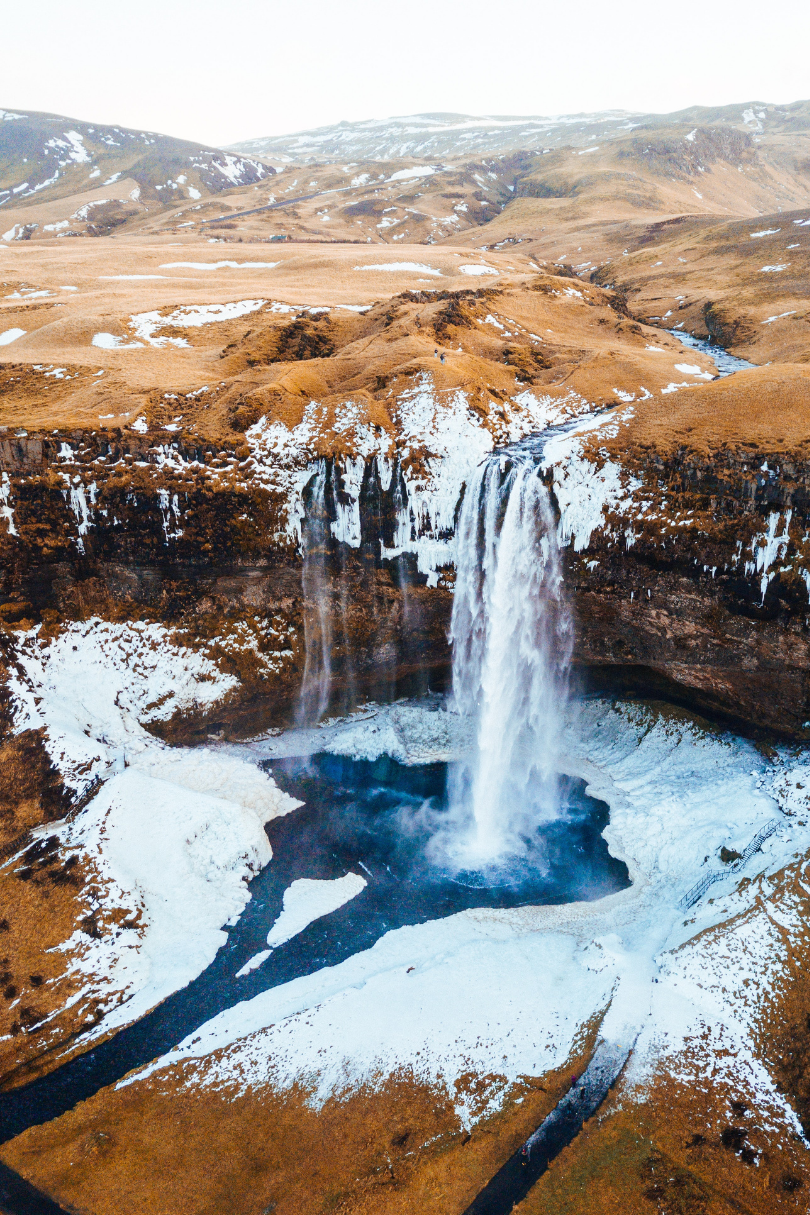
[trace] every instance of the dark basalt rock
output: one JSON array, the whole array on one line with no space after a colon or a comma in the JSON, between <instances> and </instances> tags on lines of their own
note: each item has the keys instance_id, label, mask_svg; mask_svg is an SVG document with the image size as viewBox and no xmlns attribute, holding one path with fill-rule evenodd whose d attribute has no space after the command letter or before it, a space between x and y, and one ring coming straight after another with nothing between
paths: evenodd
<instances>
[{"instance_id":1,"label":"dark basalt rock","mask_svg":"<svg viewBox=\"0 0 810 1215\"><path fill-rule=\"evenodd\" d=\"M638 495L655 499L655 523L623 518L622 531L630 522L636 534L630 545L608 525L594 533L585 552L565 551L566 571L576 618L575 661L587 681L651 693L742 724L804 738L810 713L810 612L807 585L798 568L798 546L810 526L810 463L760 454L723 452L715 458L651 455L633 472L645 481ZM767 534L771 512L780 513L779 535L787 528L791 539L772 569L763 595L760 570L746 573L753 538ZM661 528L661 509L672 519L694 513L694 527ZM793 511L788 530L785 511Z\"/></svg>"},{"instance_id":2,"label":"dark basalt rock","mask_svg":"<svg viewBox=\"0 0 810 1215\"><path fill-rule=\"evenodd\" d=\"M200 463L193 468L156 467L149 441L133 434L111 442L77 432L69 436L2 437L0 463L10 476L17 536L0 527L0 628L12 635L16 628L86 618L157 620L176 630L182 643L203 646L243 619L287 633L286 656L272 676L260 671L254 654L219 648L217 660L242 681L236 693L206 716L166 722L155 729L172 741L251 733L290 721L303 670L301 555L292 541L280 536L281 496L243 475L218 476L231 454L211 444L177 445L177 454ZM810 636L807 586L799 567L801 537L810 532L810 464L803 457L726 451L714 456L627 452L626 465L643 484L639 495L654 502L655 524L640 515L606 519L583 552L564 549L565 574L575 619L574 667L587 686L653 694L741 725L803 738L810 735ZM358 549L331 541L323 566L326 601L333 620L333 710L340 711L367 695L382 697L444 686L451 661L447 634L453 597L446 583L430 589L411 555L385 561L380 552L393 544L398 473L383 492L373 460L367 465L360 497L362 541ZM745 573L753 539L767 532L769 515L791 509L790 543L762 591L759 571ZM96 497L92 524L81 537L65 471ZM343 494L341 478L329 460L329 517L334 519ZM663 518L692 518L689 527L661 526ZM72 464L59 459L63 439L73 446ZM166 494L181 510L166 523Z\"/></svg>"}]
</instances>

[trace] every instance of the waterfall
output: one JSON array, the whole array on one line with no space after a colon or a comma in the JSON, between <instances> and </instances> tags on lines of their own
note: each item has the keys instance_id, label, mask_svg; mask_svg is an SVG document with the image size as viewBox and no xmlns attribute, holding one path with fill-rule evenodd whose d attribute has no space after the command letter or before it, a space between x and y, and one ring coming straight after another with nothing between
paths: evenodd
<instances>
[{"instance_id":1,"label":"waterfall","mask_svg":"<svg viewBox=\"0 0 810 1215\"><path fill-rule=\"evenodd\" d=\"M453 651L453 694L458 711L472 721L475 743L470 759L455 772L450 789L451 803L463 827L453 848L458 865L474 868L501 857L528 855L538 824L558 813L560 798L558 785L560 725L567 698L572 629L563 589L562 571L551 497L531 456L514 453L491 456L480 466L465 493L457 531L457 573L451 627Z\"/></svg>"},{"instance_id":2,"label":"waterfall","mask_svg":"<svg viewBox=\"0 0 810 1215\"><path fill-rule=\"evenodd\" d=\"M296 710L296 724L300 726L317 722L326 710L330 697L332 668L332 624L327 567L330 527L326 501L327 465L325 460L320 460L314 477L302 529L303 566L302 577L305 664Z\"/></svg>"}]
</instances>

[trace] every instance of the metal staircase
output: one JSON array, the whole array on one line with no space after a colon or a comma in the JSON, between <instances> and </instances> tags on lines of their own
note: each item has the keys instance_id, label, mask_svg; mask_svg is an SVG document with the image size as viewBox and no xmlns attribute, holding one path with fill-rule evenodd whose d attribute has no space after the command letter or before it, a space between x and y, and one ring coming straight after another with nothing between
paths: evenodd
<instances>
[{"instance_id":1,"label":"metal staircase","mask_svg":"<svg viewBox=\"0 0 810 1215\"><path fill-rule=\"evenodd\" d=\"M748 844L738 859L721 871L713 871L706 874L679 900L678 907L686 911L698 902L711 885L732 873L736 872L743 868L752 855L760 849L764 841L772 835L782 823L782 819L771 819L763 826Z\"/></svg>"}]
</instances>

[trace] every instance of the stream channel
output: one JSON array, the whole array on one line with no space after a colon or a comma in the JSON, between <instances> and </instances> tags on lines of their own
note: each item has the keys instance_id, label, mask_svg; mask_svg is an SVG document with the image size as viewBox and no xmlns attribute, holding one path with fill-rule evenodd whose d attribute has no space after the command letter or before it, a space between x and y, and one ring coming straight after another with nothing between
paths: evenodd
<instances>
[{"instance_id":1,"label":"stream channel","mask_svg":"<svg viewBox=\"0 0 810 1215\"><path fill-rule=\"evenodd\" d=\"M753 368L757 365L732 355L726 351L723 347L716 345L705 339L698 338L689 333L676 329L668 331L670 335L678 339L683 345L707 355L715 363L718 373L718 378L724 378L738 371Z\"/></svg>"}]
</instances>

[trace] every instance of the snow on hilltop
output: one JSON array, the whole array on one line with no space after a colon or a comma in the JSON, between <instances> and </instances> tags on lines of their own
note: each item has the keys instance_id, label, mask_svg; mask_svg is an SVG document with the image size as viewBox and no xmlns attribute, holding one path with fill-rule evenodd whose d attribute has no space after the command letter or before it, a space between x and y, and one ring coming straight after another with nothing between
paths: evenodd
<instances>
[{"instance_id":1,"label":"snow on hilltop","mask_svg":"<svg viewBox=\"0 0 810 1215\"><path fill-rule=\"evenodd\" d=\"M273 169L254 159L153 132L91 124L56 115L40 113L25 114L0 110L0 207L11 207L45 197L57 197L83 189L112 185L122 177L136 180L141 193L169 204L217 193L239 186L254 184L273 174Z\"/></svg>"},{"instance_id":2,"label":"snow on hilltop","mask_svg":"<svg viewBox=\"0 0 810 1215\"><path fill-rule=\"evenodd\" d=\"M260 155L283 161L308 162L391 160L406 157L441 157L497 155L517 150L540 150L565 146L588 147L598 141L616 138L637 126L678 126L687 123L727 126L748 132L767 130L773 133L810 127L810 102L805 101L778 107L755 101L723 107L696 107L666 115L616 110L553 116L474 116L452 113L434 113L346 122L286 135L254 138L231 145L231 150L244 154Z\"/></svg>"}]
</instances>

